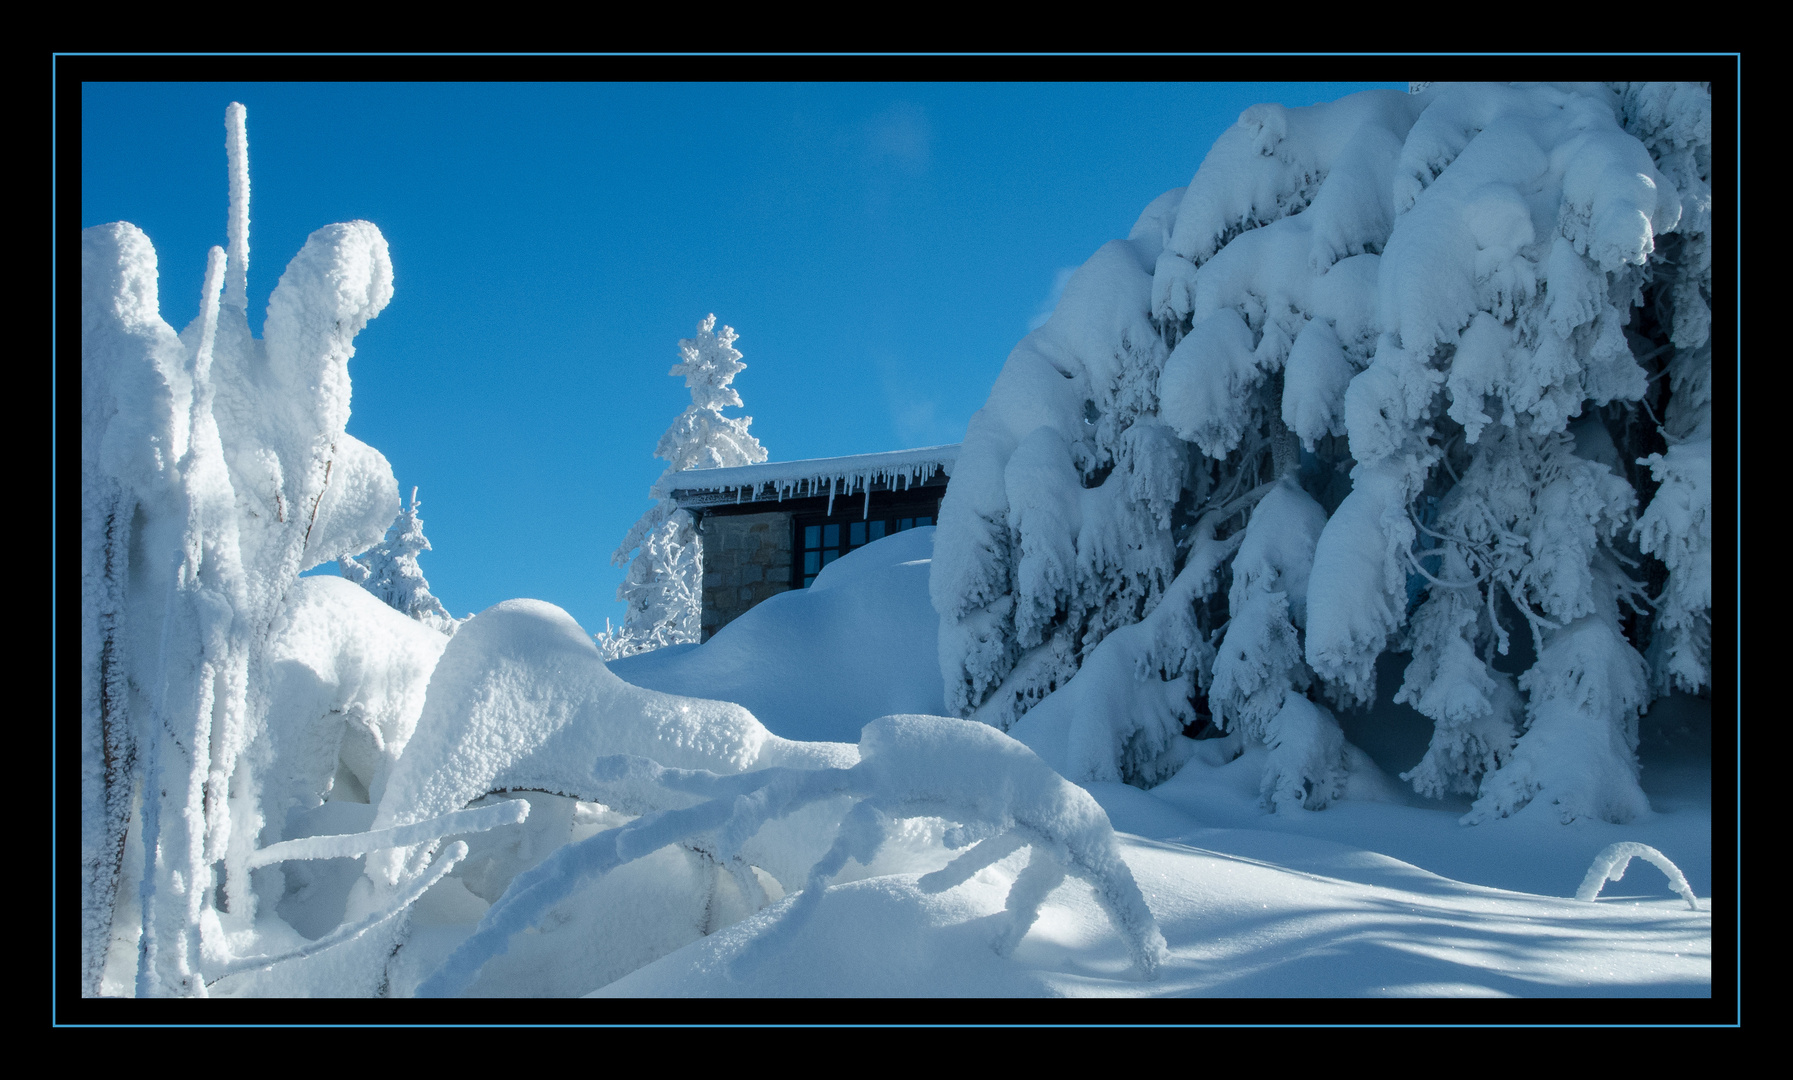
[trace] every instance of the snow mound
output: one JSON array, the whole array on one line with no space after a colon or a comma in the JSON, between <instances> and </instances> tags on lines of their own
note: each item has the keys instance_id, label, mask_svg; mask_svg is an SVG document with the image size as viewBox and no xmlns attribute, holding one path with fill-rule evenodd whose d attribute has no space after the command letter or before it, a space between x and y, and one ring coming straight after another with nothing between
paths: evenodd
<instances>
[{"instance_id":1,"label":"snow mound","mask_svg":"<svg viewBox=\"0 0 1793 1080\"><path fill-rule=\"evenodd\" d=\"M1186 817L1184 836L1162 842L1121 835L1121 849L1168 938L1168 957L1150 985L1130 979L1124 950L1107 926L1091 891L1073 880L1051 894L1032 931L1006 960L982 944L1003 917L1003 896L1017 869L1003 862L945 893L928 894L913 875L892 875L829 888L804 928L776 956L743 972L735 960L784 917L792 898L669 955L595 992L589 997L1113 997L1117 996L1280 997L1702 997L1710 993L1710 915L1686 911L1675 898L1605 907L1460 883L1348 845L1289 835L1202 828Z\"/></svg>"},{"instance_id":2,"label":"snow mound","mask_svg":"<svg viewBox=\"0 0 1793 1080\"><path fill-rule=\"evenodd\" d=\"M779 594L741 615L701 646L668 648L610 662L610 671L633 685L666 693L716 698L741 704L778 736L800 740L857 741L859 730L872 719L894 713L945 713L937 659L938 618L927 597L935 528L925 527L900 532L858 549L825 567L810 588Z\"/></svg>"},{"instance_id":3,"label":"snow mound","mask_svg":"<svg viewBox=\"0 0 1793 1080\"><path fill-rule=\"evenodd\" d=\"M392 765L401 755L421 715L430 676L450 638L382 603L376 596L342 578L312 577L296 580L271 635L269 658L272 686L267 724L276 755L287 765L283 774L269 779L263 805L273 821L282 821L288 812L316 807L324 796L360 803L379 796Z\"/></svg>"},{"instance_id":4,"label":"snow mound","mask_svg":"<svg viewBox=\"0 0 1793 1080\"><path fill-rule=\"evenodd\" d=\"M815 767L850 765L858 758L852 747L823 743L798 744L769 732L748 709L733 703L669 695L627 684L607 669L593 641L562 608L537 600L510 600L481 612L450 640L435 671L412 744L394 770L375 818L375 828L417 820L462 807L491 791L527 789L570 794L601 802L589 769L598 757L622 754L651 758L668 766L730 774L776 765Z\"/></svg>"}]
</instances>

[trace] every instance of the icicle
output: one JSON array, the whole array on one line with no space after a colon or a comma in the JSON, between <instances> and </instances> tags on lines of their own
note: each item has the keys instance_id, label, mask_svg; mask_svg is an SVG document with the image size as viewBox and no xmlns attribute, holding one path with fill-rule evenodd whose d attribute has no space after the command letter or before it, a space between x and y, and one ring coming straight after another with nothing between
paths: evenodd
<instances>
[{"instance_id":1,"label":"icicle","mask_svg":"<svg viewBox=\"0 0 1793 1080\"><path fill-rule=\"evenodd\" d=\"M864 503L862 511L862 520L869 519L869 507L870 489L869 484L864 484Z\"/></svg>"},{"instance_id":2,"label":"icicle","mask_svg":"<svg viewBox=\"0 0 1793 1080\"><path fill-rule=\"evenodd\" d=\"M246 277L249 263L248 228L249 224L248 208L250 192L247 156L246 109L242 104L233 102L227 107L226 118L227 137L226 144L229 172L229 217L227 229L228 243L225 304L243 311L247 309Z\"/></svg>"},{"instance_id":3,"label":"icicle","mask_svg":"<svg viewBox=\"0 0 1793 1080\"><path fill-rule=\"evenodd\" d=\"M830 488L826 513L830 516L832 515L832 504L834 497L837 477L830 477Z\"/></svg>"}]
</instances>

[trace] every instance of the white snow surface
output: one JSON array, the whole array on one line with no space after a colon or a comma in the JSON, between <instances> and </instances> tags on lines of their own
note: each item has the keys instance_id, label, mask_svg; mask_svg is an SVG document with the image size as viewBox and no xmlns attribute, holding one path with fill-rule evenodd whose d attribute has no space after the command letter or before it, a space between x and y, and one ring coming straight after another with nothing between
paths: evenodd
<instances>
[{"instance_id":1,"label":"white snow surface","mask_svg":"<svg viewBox=\"0 0 1793 1080\"><path fill-rule=\"evenodd\" d=\"M777 765L828 766L856 760L854 751L823 742L796 743L772 734L745 708L732 703L658 693L630 686L608 670L591 639L562 609L538 600L512 600L495 605L465 624L447 646L432 675L417 730L389 780L373 821L376 829L456 810L491 791L529 788L592 798L600 787L591 777L591 765L600 757L619 754L642 756L671 767L730 773Z\"/></svg>"},{"instance_id":2,"label":"white snow surface","mask_svg":"<svg viewBox=\"0 0 1793 1080\"><path fill-rule=\"evenodd\" d=\"M805 874L837 829L848 835L847 803L824 800L756 833L748 849L758 902L697 848L673 842L574 888L478 971L468 996L744 997L1311 996L1706 996L1712 991L1709 764L1650 735L1641 750L1653 811L1628 825L1520 817L1461 826L1467 799L1421 800L1391 779L1424 749L1426 720L1389 705L1385 715L1345 720L1348 737L1406 727L1410 741L1371 743L1381 760L1353 747L1344 788L1325 811L1266 812L1261 787L1273 749L1242 735L1187 741L1180 770L1151 791L1091 778L1080 782L1115 831L1113 842L1167 946L1152 980L1141 979L1125 941L1088 880L1047 876L1035 919L1011 941L1027 853L1019 847L943 889L930 877L956 858L948 830L966 822L946 798L925 816L891 819L869 864L852 857L800 914ZM885 688L932 688L926 570L932 530L915 530L881 540L831 565L814 586L760 606L703 646L672 648L605 665L585 633L552 604L512 600L481 613L448 640L337 578L309 578L276 652L326 669L324 631L359 640L377 632L440 649L424 703L373 813L295 834L366 832L504 798L530 801L528 820L464 838L473 850L419 899L389 973L391 994L411 994L471 933L513 880L571 844L638 820L633 813L690 806L699 790L749 780L760 768L825 781L860 761L858 726ZM1029 753L987 726L924 718L900 721L939 745L922 756L912 735L887 787L992 790L999 775L970 744L953 749L955 727L984 732L999 756ZM1573 897L1598 855L1616 843L1644 844L1680 866L1704 910L1691 911L1662 878L1637 873L1590 903ZM701 772L657 790L626 770L600 780L592 765L619 753ZM1676 695L1646 731L1699 727L1702 701ZM339 655L331 701L369 700L369 673L352 677ZM879 612L909 640L903 650L864 640ZM1039 708L1014 733L1027 741L1053 710ZM235 979L240 992L275 992L265 975ZM765 702L770 725L755 715L728 697ZM354 946L341 945L302 961L316 968Z\"/></svg>"},{"instance_id":3,"label":"white snow surface","mask_svg":"<svg viewBox=\"0 0 1793 1080\"><path fill-rule=\"evenodd\" d=\"M1623 826L1582 818L1566 826L1540 816L1463 826L1466 799L1422 800L1392 778L1420 757L1429 721L1408 709L1384 705L1377 714L1346 723L1346 734L1399 728L1410 738L1377 745L1380 762L1354 747L1343 793L1324 811L1266 812L1260 787L1272 749L1236 736L1195 741L1180 772L1150 791L1100 779L1080 782L1106 811L1126 860L1169 946L1155 981L1141 982L1089 886L1073 878L1050 892L1034 925L1006 959L990 948L1025 858L1011 855L945 892L931 893L919 883L954 855L923 836L838 880L779 951L748 967L737 960L789 915L794 896L689 944L596 991L601 997L1314 996L1521 997L1707 996L1712 989L1710 910L1692 912L1660 876L1635 875L1591 904L1573 899L1592 862L1613 842L1643 843L1674 859L1708 910L1713 887L1709 761L1660 733L1641 750L1653 813ZM674 654L657 670L659 688L695 693L714 683L704 654L724 641L722 636ZM834 589L885 589L885 608L902 608L902 588L925 589L925 578L876 578L869 570L886 539L834 564L860 572ZM850 638L807 641L799 664L819 671L860 665ZM1680 695L1658 703L1663 732L1709 723L1706 703ZM1054 722L1056 696L1028 715L1012 734L1031 743ZM1049 762L1064 762L1063 733L1039 743ZM758 681L777 682L784 650L773 650ZM634 677L655 654L612 664Z\"/></svg>"},{"instance_id":4,"label":"white snow surface","mask_svg":"<svg viewBox=\"0 0 1793 1080\"><path fill-rule=\"evenodd\" d=\"M677 645L609 662L610 670L629 683L652 690L720 698L744 705L771 732L790 739L855 742L864 723L890 713L944 713L936 656L938 618L926 596L935 528L925 527L900 532L855 550L825 567L809 588L776 595L738 617L701 646Z\"/></svg>"}]
</instances>

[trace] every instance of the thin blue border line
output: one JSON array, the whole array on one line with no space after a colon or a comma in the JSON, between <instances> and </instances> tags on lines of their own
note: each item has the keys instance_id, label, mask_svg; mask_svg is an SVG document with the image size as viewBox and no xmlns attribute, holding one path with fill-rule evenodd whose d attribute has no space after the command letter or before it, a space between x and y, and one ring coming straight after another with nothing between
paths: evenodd
<instances>
[{"instance_id":1,"label":"thin blue border line","mask_svg":"<svg viewBox=\"0 0 1793 1080\"><path fill-rule=\"evenodd\" d=\"M966 1029L1119 1028L1142 1029L1281 1029L1318 1028L1335 1029L1380 1028L1425 1029L1472 1028L1640 1029L1677 1028L1684 1029L1737 1027L1735 1023L1648 1023L1644 1022L1558 1023L1401 1022L1304 1024L1298 1022L1241 1024L1214 1023L1088 1022L998 1022L982 1023L948 1022L876 1023L776 1022L758 1023L750 1022L576 1023L471 1021L465 1022L390 1023L360 1022L216 1023L74 1023L58 1025L69 1028L231 1028L247 1030L258 1028L420 1028L443 1029L488 1028L687 1029L700 1028L758 1029L773 1028L834 1029ZM852 999L857 1000L912 1000L908 999Z\"/></svg>"},{"instance_id":2,"label":"thin blue border line","mask_svg":"<svg viewBox=\"0 0 1793 1080\"><path fill-rule=\"evenodd\" d=\"M1737 995L1739 1025L1741 1012L1741 928L1740 883L1742 859L1741 702L1741 509L1742 503L1741 336L1742 289L1741 268L1741 113L1743 107L1741 89L1741 57L1739 52L1734 61L1736 113L1733 152L1733 183L1734 293L1733 344L1736 379L1734 436L1736 443L1735 501L1733 510L1735 539L1734 586L1735 590L1733 660L1735 667L1733 687L1736 734L1735 743L1737 784L1735 819L1737 824L1733 900L1737 931L1735 936Z\"/></svg>"},{"instance_id":3,"label":"thin blue border line","mask_svg":"<svg viewBox=\"0 0 1793 1080\"><path fill-rule=\"evenodd\" d=\"M219 52L88 51L52 53L52 58L69 57L216 58L222 59L287 57L408 58L644 58L981 58L1292 58L1315 57L1459 58L1470 57L1529 58L1651 58L1730 57L1740 60L1740 51L1641 52L1631 51L1589 52L1392 51L1383 53L1270 51L1244 52L1134 51L978 51L786 51L764 52L745 51L541 52L321 51Z\"/></svg>"},{"instance_id":4,"label":"thin blue border line","mask_svg":"<svg viewBox=\"0 0 1793 1080\"><path fill-rule=\"evenodd\" d=\"M53 861L58 844L56 807L59 799L59 773L57 753L57 672L58 522L56 492L57 470L57 386L58 382L56 317L58 293L57 196L58 179L57 136L57 57L53 53L51 99L52 178L51 249L52 273L51 378L50 382L51 412L50 496L51 506L51 649L52 671L50 703L52 812L50 818ZM51 922L52 962L51 966L52 1024L57 1024L56 1004L59 1000L57 955L59 894L59 875L53 871L50 876L52 893Z\"/></svg>"},{"instance_id":5,"label":"thin blue border line","mask_svg":"<svg viewBox=\"0 0 1793 1080\"><path fill-rule=\"evenodd\" d=\"M281 1028L343 1028L350 1025L377 1028L948 1028L1037 1028L1283 1028L1290 1025L1310 1028L1430 1028L1439 1024L1401 1023L1375 1024L1085 1024L1067 1023L1045 1024L677 1024L335 1024L264 1024ZM1733 509L1737 565L1743 560L1743 289L1743 238L1738 227L1734 252L1734 351L1731 358L1736 372L1736 502ZM56 671L57 643L56 387L56 318L50 326L50 644L50 671ZM1222 54L892 54L569 54L560 51L547 54L364 54L272 52L234 56L1217 56ZM1739 52L1681 52L1659 56L1732 56L1737 79L1737 107L1733 173L1735 213L1743 209L1743 54ZM146 56L132 52L51 52L50 57L50 222L56 231L57 126L56 64L64 56ZM1734 684L1737 731L1736 763L1739 780L1743 774L1743 697L1743 578L1735 576L1736 609L1731 617L1737 632ZM50 966L50 1025L70 1028L230 1028L239 1024L157 1024L59 1023L56 1016L57 964ZM1477 1028L1723 1028L1742 1025L1740 1021L1706 1024L1476 1024ZM57 805L56 679L50 685L50 807ZM1743 864L1743 794L1740 783L1736 795L1737 831L1737 876ZM50 937L54 957L57 937L57 874L50 875ZM50 310L57 310L57 251L53 234L50 249ZM1740 932L1736 939L1739 1011L1743 989L1743 943ZM1394 52L1385 56L1493 56L1476 52L1453 54L1410 54ZM56 813L50 814L50 850L56 850ZM151 56L223 56L198 52L191 54L155 54ZM1741 888L1734 900L1741 929ZM1542 51L1510 56L1567 56ZM1228 56L1286 56L1290 54L1224 54ZM1358 54L1301 54L1305 56L1362 56ZM1631 56L1617 52L1591 56Z\"/></svg>"}]
</instances>

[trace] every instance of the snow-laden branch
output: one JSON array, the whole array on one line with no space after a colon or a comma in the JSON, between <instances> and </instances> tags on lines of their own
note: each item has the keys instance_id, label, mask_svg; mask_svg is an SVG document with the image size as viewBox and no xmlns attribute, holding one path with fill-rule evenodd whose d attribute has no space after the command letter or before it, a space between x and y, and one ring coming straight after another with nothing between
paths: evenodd
<instances>
[{"instance_id":1,"label":"snow-laden branch","mask_svg":"<svg viewBox=\"0 0 1793 1080\"><path fill-rule=\"evenodd\" d=\"M1654 847L1636 842L1615 842L1597 854L1575 895L1576 900L1594 902L1607 882L1621 880L1632 858L1642 858L1659 868L1666 876L1672 889L1682 897L1692 911L1701 910L1694 893L1681 870L1666 856Z\"/></svg>"},{"instance_id":2,"label":"snow-laden branch","mask_svg":"<svg viewBox=\"0 0 1793 1080\"><path fill-rule=\"evenodd\" d=\"M253 868L289 860L311 860L353 857L388 848L406 847L431 842L445 836L488 831L494 828L523 822L530 812L527 800L508 800L491 806L455 811L416 823L363 833L311 836L275 843L249 854L248 865Z\"/></svg>"},{"instance_id":3,"label":"snow-laden branch","mask_svg":"<svg viewBox=\"0 0 1793 1080\"><path fill-rule=\"evenodd\" d=\"M274 956L255 956L231 960L209 983L215 983L225 977L243 972L271 967L277 964L310 956L355 939L402 912L445 876L467 856L469 850L465 842L457 840L446 849L427 874L421 876L382 908L356 923L343 925L298 949Z\"/></svg>"},{"instance_id":4,"label":"snow-laden branch","mask_svg":"<svg viewBox=\"0 0 1793 1080\"><path fill-rule=\"evenodd\" d=\"M884 842L891 819L942 817L962 822L984 839L944 870L922 878L923 889L940 892L1025 845L1032 848L1029 863L1010 890L1007 922L991 946L1005 956L1032 925L1046 896L1067 873L1088 880L1112 924L1128 944L1137 973L1152 979L1165 954L1165 942L1123 858L1106 815L1090 795L1058 775L1026 747L987 725L930 716L890 716L870 723L861 734L861 763L849 769L769 769L724 777L697 770L672 770L638 757L601 758L593 772L604 782L650 783L709 798L696 806L654 813L563 848L518 878L483 917L472 935L417 990L419 997L455 996L467 988L488 961L508 951L510 938L535 924L581 884L671 844L709 833L720 861L740 862L742 846L767 823L829 798L843 795L858 801L841 820L834 843L811 868L804 888L775 924L757 938L736 964L760 964L799 932L820 903L824 890L851 858L868 865Z\"/></svg>"},{"instance_id":5,"label":"snow-laden branch","mask_svg":"<svg viewBox=\"0 0 1793 1080\"><path fill-rule=\"evenodd\" d=\"M246 127L246 109L240 103L232 102L226 109L227 155L229 173L228 272L224 302L240 310L247 310L247 272L249 264L249 212L250 184Z\"/></svg>"}]
</instances>

